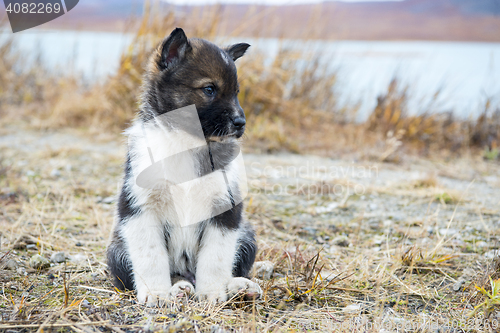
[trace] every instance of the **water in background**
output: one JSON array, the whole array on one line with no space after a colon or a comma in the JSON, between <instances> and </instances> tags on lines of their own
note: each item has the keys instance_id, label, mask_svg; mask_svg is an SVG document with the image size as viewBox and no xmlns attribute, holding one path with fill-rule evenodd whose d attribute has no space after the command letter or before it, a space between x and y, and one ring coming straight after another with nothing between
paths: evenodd
<instances>
[{"instance_id":1,"label":"water in background","mask_svg":"<svg viewBox=\"0 0 500 333\"><path fill-rule=\"evenodd\" d=\"M91 81L104 79L117 71L121 54L132 41L133 35L118 33L74 31L62 31L34 29L30 29L12 35L10 30L0 32L0 43L10 37L14 37L14 46L26 56L26 61L33 61L36 57L40 57L43 64L56 72L69 71L80 74L87 80Z\"/></svg>"},{"instance_id":2,"label":"water in background","mask_svg":"<svg viewBox=\"0 0 500 333\"><path fill-rule=\"evenodd\" d=\"M246 41L252 44L247 56L251 56L252 52L263 51L272 59L277 53L280 46L309 51L323 54L325 71L338 70L339 82L336 88L340 95L342 104L361 104L358 120L363 120L375 106L377 96L385 91L391 79L396 75L404 83L409 83L410 102L408 107L413 113L438 110L443 111L453 110L457 115L465 117L477 114L485 100L490 97L498 103L500 99L500 43L448 42L410 41L280 41L276 39L264 39L238 38L237 41ZM132 35L117 33L62 31L31 29L14 35L15 44L27 55L40 55L43 63L55 70L69 70L82 73L87 80L102 80L117 70L120 56L132 40ZM0 41L8 36L12 36L10 31L4 31L0 36ZM437 101L431 102L438 89L442 91Z\"/></svg>"}]
</instances>

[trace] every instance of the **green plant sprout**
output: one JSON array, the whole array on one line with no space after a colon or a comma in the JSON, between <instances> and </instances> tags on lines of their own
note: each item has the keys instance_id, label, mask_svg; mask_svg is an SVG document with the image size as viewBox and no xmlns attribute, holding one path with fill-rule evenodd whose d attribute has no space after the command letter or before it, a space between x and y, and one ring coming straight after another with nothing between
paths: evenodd
<instances>
[{"instance_id":1,"label":"green plant sprout","mask_svg":"<svg viewBox=\"0 0 500 333\"><path fill-rule=\"evenodd\" d=\"M469 318L470 317L474 316L480 308L484 308L485 317L489 317L489 316L493 311L495 307L500 307L500 279L493 280L490 275L489 279L491 286L491 293L482 287L478 287L476 284L475 287L485 298L483 302L474 307L474 310L469 314Z\"/></svg>"}]
</instances>

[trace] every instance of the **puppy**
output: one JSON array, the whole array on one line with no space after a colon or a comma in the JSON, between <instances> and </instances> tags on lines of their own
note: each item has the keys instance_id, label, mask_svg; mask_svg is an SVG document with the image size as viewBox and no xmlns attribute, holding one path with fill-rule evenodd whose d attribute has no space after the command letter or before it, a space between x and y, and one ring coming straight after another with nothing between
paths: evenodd
<instances>
[{"instance_id":1,"label":"puppy","mask_svg":"<svg viewBox=\"0 0 500 333\"><path fill-rule=\"evenodd\" d=\"M259 297L262 292L259 285L249 280L248 275L254 261L257 248L253 229L243 217L241 178L244 167L239 158L239 138L243 135L245 128L245 116L237 97L239 91L235 61L245 53L249 45L244 43L236 44L224 49L202 39L188 39L182 29L176 28L154 51L146 68L138 116L126 132L129 140L123 185L118 203L117 218L107 252L107 263L115 286L120 289L136 290L138 302L153 306L195 293L200 300L223 302L236 293L244 294L248 297ZM182 110L195 111L197 119L186 117L177 122L171 115L182 115Z\"/></svg>"}]
</instances>

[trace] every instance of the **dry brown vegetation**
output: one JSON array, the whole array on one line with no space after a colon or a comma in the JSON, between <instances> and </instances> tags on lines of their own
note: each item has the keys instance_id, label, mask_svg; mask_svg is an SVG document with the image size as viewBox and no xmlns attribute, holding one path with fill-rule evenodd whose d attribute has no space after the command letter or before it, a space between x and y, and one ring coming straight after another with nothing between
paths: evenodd
<instances>
[{"instance_id":1,"label":"dry brown vegetation","mask_svg":"<svg viewBox=\"0 0 500 333\"><path fill-rule=\"evenodd\" d=\"M3 128L1 133L6 139L0 145L0 287L0 330L11 332L43 331L48 332L297 332L311 331L350 332L355 331L378 332L382 327L388 331L427 332L454 330L461 332L495 332L499 326L498 297L490 297L476 289L492 292L489 278L499 279L498 259L490 256L498 251L500 210L497 202L500 192L480 177L500 177L498 167L475 159L473 169L469 160L438 165L412 162L422 175L411 181L413 171L377 163L368 165L374 173L365 177L325 178L313 171L306 177L275 178L273 173L306 165L314 165L335 170L342 168L366 169L367 165L296 155L275 156L246 154L250 191L245 203L248 218L256 228L259 248L257 260L268 260L275 265L272 277L258 281L264 291L263 299L253 302L235 300L215 306L202 303L192 299L153 309L137 304L132 293L114 291L106 272L105 249L113 221L116 189L122 170L124 147L118 143L100 143L84 133L24 131ZM66 259L37 269L30 263L37 254L47 259L59 251L64 251ZM288 193L280 191L290 180L294 184ZM428 176L437 167L449 173ZM352 192L360 186L364 189L361 195ZM476 182L472 185L468 177L471 171Z\"/></svg>"},{"instance_id":2,"label":"dry brown vegetation","mask_svg":"<svg viewBox=\"0 0 500 333\"><path fill-rule=\"evenodd\" d=\"M408 115L408 110L406 106L408 87L403 87L398 83L397 79L393 79L384 95L378 97L377 105L370 117L367 125L369 130L378 130L386 133L390 131L394 133L400 133L400 139L404 142L411 144L427 151L445 148L455 152L468 148L486 148L490 150L498 149L500 137L500 110L492 108L491 101L487 101L478 119L473 121L456 119L452 112L440 113L435 110L431 109L426 113L414 116Z\"/></svg>"}]
</instances>

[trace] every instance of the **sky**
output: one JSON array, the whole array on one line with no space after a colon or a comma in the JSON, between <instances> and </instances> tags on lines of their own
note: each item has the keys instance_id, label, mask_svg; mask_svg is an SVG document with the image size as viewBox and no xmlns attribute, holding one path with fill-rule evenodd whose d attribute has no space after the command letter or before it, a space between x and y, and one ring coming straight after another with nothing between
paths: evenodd
<instances>
[{"instance_id":1,"label":"sky","mask_svg":"<svg viewBox=\"0 0 500 333\"><path fill-rule=\"evenodd\" d=\"M217 3L222 3L245 4L257 4L280 5L300 4L313 3L317 3L325 1L323 0L262 0L162 0L165 2L182 5L195 5ZM373 2L396 1L405 1L403 0L337 0L335 1L350 2Z\"/></svg>"}]
</instances>

